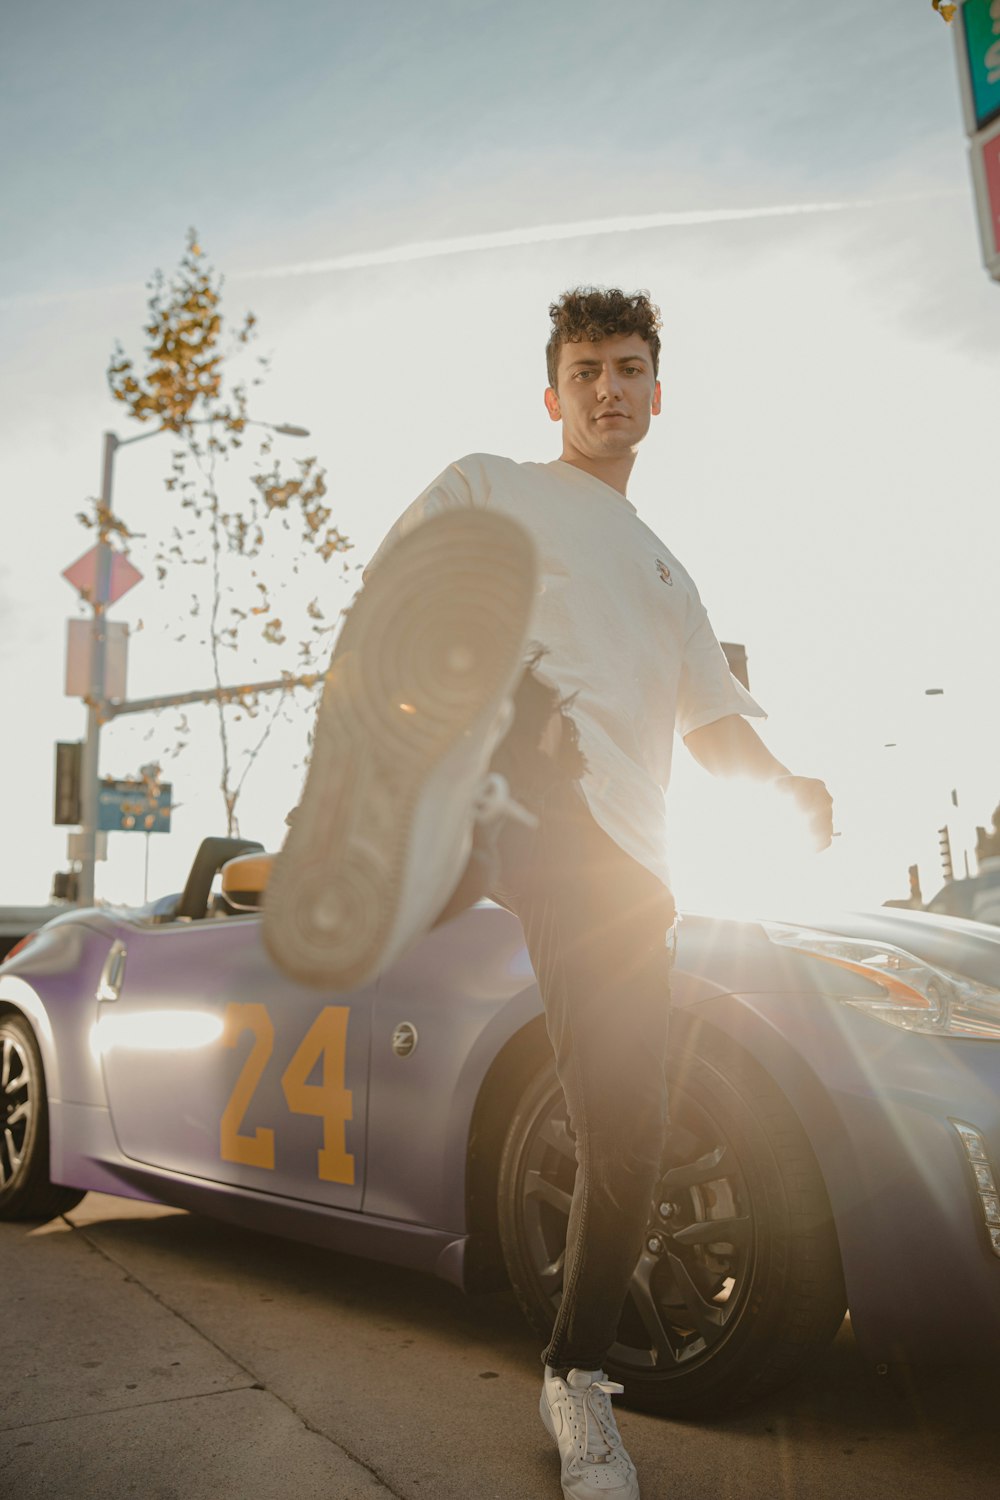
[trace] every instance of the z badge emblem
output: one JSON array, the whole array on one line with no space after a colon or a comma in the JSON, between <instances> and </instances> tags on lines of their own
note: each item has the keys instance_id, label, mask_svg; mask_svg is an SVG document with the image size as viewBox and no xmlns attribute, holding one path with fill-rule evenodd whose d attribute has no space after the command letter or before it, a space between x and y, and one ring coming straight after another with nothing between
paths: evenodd
<instances>
[{"instance_id":1,"label":"z badge emblem","mask_svg":"<svg viewBox=\"0 0 1000 1500\"><path fill-rule=\"evenodd\" d=\"M656 558L656 566L660 579L668 585L672 586L673 582L669 568L661 559Z\"/></svg>"}]
</instances>

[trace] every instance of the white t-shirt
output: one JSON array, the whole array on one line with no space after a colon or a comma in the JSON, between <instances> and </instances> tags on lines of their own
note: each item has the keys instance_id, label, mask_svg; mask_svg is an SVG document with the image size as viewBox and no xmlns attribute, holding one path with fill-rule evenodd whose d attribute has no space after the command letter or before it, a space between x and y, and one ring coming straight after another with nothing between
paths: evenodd
<instances>
[{"instance_id":1,"label":"white t-shirt","mask_svg":"<svg viewBox=\"0 0 1000 1500\"><path fill-rule=\"evenodd\" d=\"M397 520L367 567L364 578L397 539L434 514L455 506L494 506L520 521L533 536L539 553L541 585L530 637L546 650L538 671L565 695L577 694L569 710L588 769L580 784L593 817L618 845L668 885L665 793L669 782L674 730L681 736L730 714L765 716L764 711L733 677L692 579L620 492L567 462L521 463L493 455L472 454L449 466Z\"/></svg>"}]
</instances>

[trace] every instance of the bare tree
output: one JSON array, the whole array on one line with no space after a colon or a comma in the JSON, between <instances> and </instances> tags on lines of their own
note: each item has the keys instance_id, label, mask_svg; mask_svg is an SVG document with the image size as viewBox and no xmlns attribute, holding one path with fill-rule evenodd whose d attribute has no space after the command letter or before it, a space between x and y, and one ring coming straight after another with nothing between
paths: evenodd
<instances>
[{"instance_id":1,"label":"bare tree","mask_svg":"<svg viewBox=\"0 0 1000 1500\"><path fill-rule=\"evenodd\" d=\"M275 430L295 433L301 429L269 427L251 417L249 393L267 377L269 358L258 355L245 373L257 332L256 316L248 312L233 332L227 332L222 311L222 279L208 261L193 229L177 268L168 279L158 270L150 281L145 354L140 366L117 344L107 372L111 392L135 421L175 435L165 487L176 506L164 515L165 533L153 541L157 581L175 592L180 576L192 583L184 618L196 621L210 661L221 750L221 784L228 833L238 833L236 806L247 776L287 699L283 690L268 707L255 742L245 749L242 770L234 762L233 723L262 716L260 694L224 682L224 659L252 632L269 647L287 648L288 630L280 600L294 577L298 597L311 564L324 566L352 545L335 524L327 501L326 474L314 455L297 461L293 474L284 473L273 451ZM319 588L304 610L295 666L279 673L286 686L316 687L321 681L321 663L339 619L320 607ZM98 502L78 519L127 550L134 536L123 518L103 514ZM276 577L274 530L277 525L291 545L287 578ZM190 731L186 715L176 727L182 737ZM222 491L240 491L238 498L223 502Z\"/></svg>"}]
</instances>

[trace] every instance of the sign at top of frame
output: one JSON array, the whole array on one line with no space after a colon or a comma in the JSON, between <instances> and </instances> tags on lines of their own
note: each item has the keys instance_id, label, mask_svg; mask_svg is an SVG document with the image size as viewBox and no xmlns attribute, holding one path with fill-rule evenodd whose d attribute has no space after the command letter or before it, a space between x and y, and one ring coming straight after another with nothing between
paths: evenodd
<instances>
[{"instance_id":1,"label":"sign at top of frame","mask_svg":"<svg viewBox=\"0 0 1000 1500\"><path fill-rule=\"evenodd\" d=\"M967 132L972 135L1000 115L1000 0L966 0L961 9L961 29L958 41L965 86L963 90Z\"/></svg>"}]
</instances>

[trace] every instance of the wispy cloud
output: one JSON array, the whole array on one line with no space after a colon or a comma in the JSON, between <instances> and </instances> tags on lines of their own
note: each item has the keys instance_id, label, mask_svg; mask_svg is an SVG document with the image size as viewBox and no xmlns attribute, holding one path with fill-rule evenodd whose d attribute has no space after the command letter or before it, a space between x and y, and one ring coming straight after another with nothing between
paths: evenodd
<instances>
[{"instance_id":1,"label":"wispy cloud","mask_svg":"<svg viewBox=\"0 0 1000 1500\"><path fill-rule=\"evenodd\" d=\"M229 282L270 280L333 274L474 253L619 234L720 225L728 223L868 211L962 196L961 190L942 190L873 198L712 209L679 210L530 226L437 240L418 241L331 257L231 272L226 276ZM111 285L0 298L0 310L51 305L132 289L132 282Z\"/></svg>"},{"instance_id":2,"label":"wispy cloud","mask_svg":"<svg viewBox=\"0 0 1000 1500\"><path fill-rule=\"evenodd\" d=\"M327 274L478 252L616 234L711 225L732 222L867 210L960 195L956 192L944 191L932 193L917 193L886 198L665 212L531 226L438 240L420 241L340 256L233 273L229 280L274 279Z\"/></svg>"}]
</instances>

